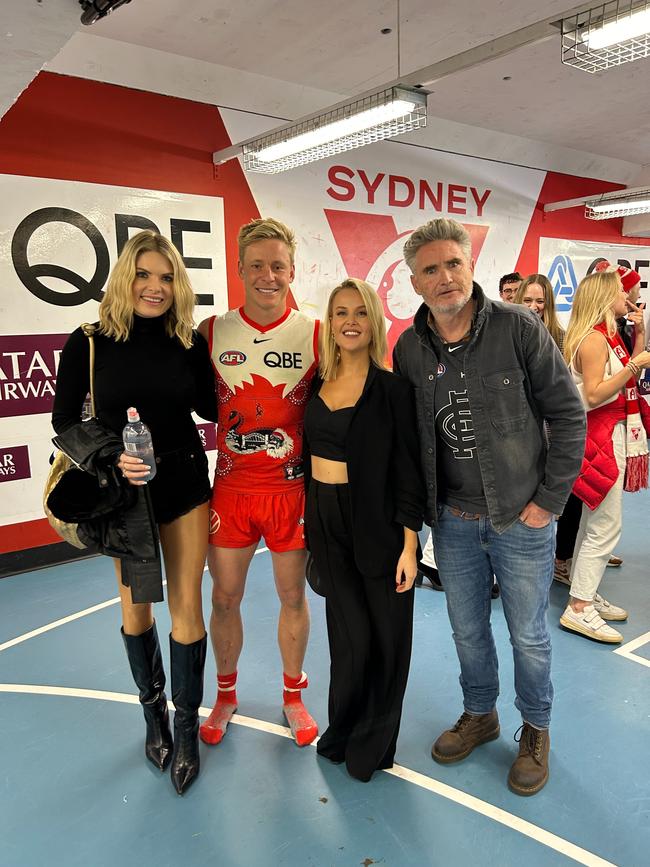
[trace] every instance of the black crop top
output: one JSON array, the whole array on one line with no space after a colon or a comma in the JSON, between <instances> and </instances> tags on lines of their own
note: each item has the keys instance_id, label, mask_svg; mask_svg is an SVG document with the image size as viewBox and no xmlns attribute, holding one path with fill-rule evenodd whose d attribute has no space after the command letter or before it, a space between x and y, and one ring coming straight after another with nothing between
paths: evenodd
<instances>
[{"instance_id":1,"label":"black crop top","mask_svg":"<svg viewBox=\"0 0 650 867\"><path fill-rule=\"evenodd\" d=\"M311 455L335 461L346 462L345 448L348 430L355 407L346 407L336 410L331 410L318 393L309 402L305 412L304 425L309 442Z\"/></svg>"}]
</instances>

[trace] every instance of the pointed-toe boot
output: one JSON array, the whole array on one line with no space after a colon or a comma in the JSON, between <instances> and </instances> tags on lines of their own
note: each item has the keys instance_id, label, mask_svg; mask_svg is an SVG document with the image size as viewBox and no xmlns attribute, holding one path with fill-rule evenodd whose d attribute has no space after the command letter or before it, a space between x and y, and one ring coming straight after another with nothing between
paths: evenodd
<instances>
[{"instance_id":1,"label":"pointed-toe boot","mask_svg":"<svg viewBox=\"0 0 650 867\"><path fill-rule=\"evenodd\" d=\"M198 733L199 729L198 711L200 707L203 694L203 676L207 644L207 635L198 641L186 645L176 642L170 634L172 699L175 706L174 727L174 748L171 769L172 782L178 793L183 794L198 775L200 766Z\"/></svg>"},{"instance_id":2,"label":"pointed-toe boot","mask_svg":"<svg viewBox=\"0 0 650 867\"><path fill-rule=\"evenodd\" d=\"M139 690L139 699L143 709L146 725L145 755L161 771L165 769L171 759L173 747L172 735L170 729L167 699L164 689L166 681L155 623L145 633L136 636L125 634L122 627L122 635L133 678Z\"/></svg>"}]
</instances>

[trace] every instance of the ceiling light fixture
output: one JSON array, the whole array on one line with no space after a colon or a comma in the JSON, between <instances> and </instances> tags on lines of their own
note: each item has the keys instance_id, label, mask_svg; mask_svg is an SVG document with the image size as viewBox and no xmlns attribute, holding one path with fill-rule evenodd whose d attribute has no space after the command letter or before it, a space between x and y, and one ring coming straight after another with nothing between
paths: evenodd
<instances>
[{"instance_id":1,"label":"ceiling light fixture","mask_svg":"<svg viewBox=\"0 0 650 867\"><path fill-rule=\"evenodd\" d=\"M416 89L393 87L375 94L329 110L312 118L245 143L243 147L244 167L248 172L277 173L362 146L396 136L426 126L426 93Z\"/></svg>"},{"instance_id":2,"label":"ceiling light fixture","mask_svg":"<svg viewBox=\"0 0 650 867\"><path fill-rule=\"evenodd\" d=\"M561 23L562 39L562 62L590 73L594 73L629 62L650 56L650 0L610 0L597 6L562 19Z\"/></svg>"},{"instance_id":3,"label":"ceiling light fixture","mask_svg":"<svg viewBox=\"0 0 650 867\"><path fill-rule=\"evenodd\" d=\"M619 199L610 199L606 201L590 202L585 202L585 218L592 220L603 220L611 218L631 216L641 214L650 213L650 191L647 190L638 196L634 197L627 196Z\"/></svg>"},{"instance_id":4,"label":"ceiling light fixture","mask_svg":"<svg viewBox=\"0 0 650 867\"><path fill-rule=\"evenodd\" d=\"M639 214L650 213L650 187L640 187L618 190L605 193L548 203L544 205L544 213L568 208L584 206L586 218L592 220L601 220L631 216Z\"/></svg>"},{"instance_id":5,"label":"ceiling light fixture","mask_svg":"<svg viewBox=\"0 0 650 867\"><path fill-rule=\"evenodd\" d=\"M424 67L402 74L401 69L401 49L399 0L397 0L397 77L383 85L315 113L278 127L262 136L251 138L213 152L213 164L220 165L243 155L245 168L250 171L270 173L282 171L377 141L406 133L426 126L426 98L429 91L422 90L450 76L506 56L524 47L557 38L558 28L564 29L565 22L573 22L574 31L580 19L580 33L589 28L590 17L583 12L587 7L584 3L566 12L563 22L554 15ZM366 115L365 119L371 121L368 128L360 129L341 126L324 135L326 125L351 120L353 115L361 115L390 102L396 109L408 108L407 113L378 120L375 115ZM294 146L301 143L304 149L300 153L267 149L283 142ZM598 7L601 25L605 7L622 5L620 1ZM301 137L317 132L319 137L315 140ZM403 101L407 106L394 106ZM650 7L650 0L642 5ZM577 37L570 43L575 46Z\"/></svg>"}]
</instances>

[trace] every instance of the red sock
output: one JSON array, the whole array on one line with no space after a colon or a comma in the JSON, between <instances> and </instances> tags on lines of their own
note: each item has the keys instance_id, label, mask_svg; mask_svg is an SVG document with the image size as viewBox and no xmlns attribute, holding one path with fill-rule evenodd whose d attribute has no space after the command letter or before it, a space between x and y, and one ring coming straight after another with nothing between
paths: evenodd
<instances>
[{"instance_id":1,"label":"red sock","mask_svg":"<svg viewBox=\"0 0 650 867\"><path fill-rule=\"evenodd\" d=\"M220 743L224 736L229 722L237 709L236 683L237 677L237 671L230 674L217 676L217 684L218 688L216 701L212 711L206 722L201 725L199 730L201 739L207 744L214 745Z\"/></svg>"},{"instance_id":2,"label":"red sock","mask_svg":"<svg viewBox=\"0 0 650 867\"><path fill-rule=\"evenodd\" d=\"M306 709L302 701L301 691L308 686L307 676L303 671L299 677L291 677L284 672L283 711L295 740L298 746L304 746L312 743L318 734L318 726Z\"/></svg>"}]
</instances>

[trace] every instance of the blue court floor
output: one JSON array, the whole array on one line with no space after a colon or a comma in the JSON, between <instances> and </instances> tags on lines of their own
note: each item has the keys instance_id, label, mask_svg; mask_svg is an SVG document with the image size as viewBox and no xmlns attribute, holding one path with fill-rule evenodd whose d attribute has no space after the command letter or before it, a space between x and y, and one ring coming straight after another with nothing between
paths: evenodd
<instances>
[{"instance_id":1,"label":"blue court floor","mask_svg":"<svg viewBox=\"0 0 650 867\"><path fill-rule=\"evenodd\" d=\"M521 722L513 706L512 660L500 602L494 602L493 625L501 662L501 739L481 747L459 765L440 767L430 759L431 743L462 711L456 658L441 592L417 590L414 653L397 756L400 765L365 784L350 779L343 768L318 758L313 747L299 749L287 735L281 712L281 665L275 641L277 608L268 552L260 549L252 564L244 610L246 638L238 686L239 714L221 746L201 747L202 775L182 799L175 794L169 779L144 760L144 724L119 635L120 615L111 563L102 557L0 580L0 866L97 867L301 865L422 865L547 867L566 864L650 866L650 492L625 496L625 531L617 551L626 559L622 569L607 569L602 594L631 611L622 629L626 643L618 650L563 631L558 624L568 590L555 584L551 592L550 620L554 644L555 705L552 732L551 777L544 791L527 800L508 792L505 778L516 751L513 735ZM322 599L312 596L312 635L305 667L312 683L304 699L323 728L326 721L328 658ZM204 701L206 715L215 695L215 667L209 651ZM161 637L170 630L165 604L155 612ZM206 572L203 601L208 612L210 583Z\"/></svg>"}]
</instances>

